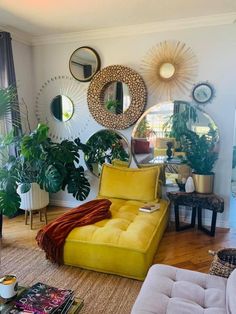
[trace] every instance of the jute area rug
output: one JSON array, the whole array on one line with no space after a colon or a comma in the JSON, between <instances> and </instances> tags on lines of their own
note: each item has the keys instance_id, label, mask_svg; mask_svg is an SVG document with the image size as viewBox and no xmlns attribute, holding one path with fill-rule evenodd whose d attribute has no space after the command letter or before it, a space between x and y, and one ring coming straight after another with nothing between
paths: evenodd
<instances>
[{"instance_id":1,"label":"jute area rug","mask_svg":"<svg viewBox=\"0 0 236 314\"><path fill-rule=\"evenodd\" d=\"M73 289L76 295L84 299L84 306L80 313L85 314L110 313L123 314L130 313L133 304L141 288L142 282L113 275L104 274L96 272L84 270L75 267L65 266L57 266L45 259L44 252L37 248L33 249L25 247L18 247L13 244L2 244L0 245L1 251L1 263L0 274L14 274L18 277L19 284L29 286L37 282L43 282L50 285L63 288Z\"/></svg>"}]
</instances>

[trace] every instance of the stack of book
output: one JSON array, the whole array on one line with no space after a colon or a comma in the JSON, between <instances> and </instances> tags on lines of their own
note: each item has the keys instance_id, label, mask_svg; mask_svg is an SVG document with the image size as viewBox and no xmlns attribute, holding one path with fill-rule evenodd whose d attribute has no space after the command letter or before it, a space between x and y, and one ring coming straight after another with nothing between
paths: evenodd
<instances>
[{"instance_id":1,"label":"stack of book","mask_svg":"<svg viewBox=\"0 0 236 314\"><path fill-rule=\"evenodd\" d=\"M83 300L74 296L74 291L67 289L56 288L39 282L29 288L25 288L21 287L16 298L10 302L0 305L0 313L3 314L77 314L83 305Z\"/></svg>"},{"instance_id":2,"label":"stack of book","mask_svg":"<svg viewBox=\"0 0 236 314\"><path fill-rule=\"evenodd\" d=\"M148 213L151 213L158 210L159 208L160 210L160 203L159 203L153 202L155 203L146 203L138 209L140 210L140 211Z\"/></svg>"}]
</instances>

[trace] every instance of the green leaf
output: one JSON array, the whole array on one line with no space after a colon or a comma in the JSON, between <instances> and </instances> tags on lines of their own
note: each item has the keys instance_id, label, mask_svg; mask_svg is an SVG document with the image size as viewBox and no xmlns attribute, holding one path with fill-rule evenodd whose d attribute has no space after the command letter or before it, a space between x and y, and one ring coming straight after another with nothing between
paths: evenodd
<instances>
[{"instance_id":1,"label":"green leaf","mask_svg":"<svg viewBox=\"0 0 236 314\"><path fill-rule=\"evenodd\" d=\"M7 216L10 217L14 215L20 207L20 204L21 200L19 195L15 192L9 193L5 191L0 191L0 211L2 214Z\"/></svg>"},{"instance_id":2,"label":"green leaf","mask_svg":"<svg viewBox=\"0 0 236 314\"><path fill-rule=\"evenodd\" d=\"M90 191L90 185L86 177L85 178L84 170L82 166L81 166L71 171L71 172L68 178L68 182L67 189L69 193L72 193L75 198L80 200L81 201L82 201L87 198L88 195Z\"/></svg>"},{"instance_id":3,"label":"green leaf","mask_svg":"<svg viewBox=\"0 0 236 314\"><path fill-rule=\"evenodd\" d=\"M46 190L47 192L54 193L58 192L61 188L63 180L63 178L57 168L52 165L50 165L46 168L48 169L41 169L37 182L40 186L40 188Z\"/></svg>"},{"instance_id":4,"label":"green leaf","mask_svg":"<svg viewBox=\"0 0 236 314\"><path fill-rule=\"evenodd\" d=\"M29 183L22 183L20 186L20 192L23 193L27 193L31 188L31 184Z\"/></svg>"}]
</instances>

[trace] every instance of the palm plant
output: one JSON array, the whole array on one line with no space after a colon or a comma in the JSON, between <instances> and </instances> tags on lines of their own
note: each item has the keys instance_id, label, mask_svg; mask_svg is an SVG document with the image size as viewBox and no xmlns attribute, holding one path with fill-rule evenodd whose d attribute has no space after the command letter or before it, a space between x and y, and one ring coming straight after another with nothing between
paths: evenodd
<instances>
[{"instance_id":1,"label":"palm plant","mask_svg":"<svg viewBox=\"0 0 236 314\"><path fill-rule=\"evenodd\" d=\"M0 88L0 119L2 119L7 116L8 113L10 113L14 103L16 99L16 89L13 87L9 87L7 88Z\"/></svg>"},{"instance_id":2,"label":"palm plant","mask_svg":"<svg viewBox=\"0 0 236 314\"><path fill-rule=\"evenodd\" d=\"M29 191L31 187L31 183L35 182L39 184L40 188L48 192L53 193L63 190L67 187L67 191L73 195L76 199L83 200L88 196L90 189L89 183L85 175L83 167L79 165L80 156L79 151L85 149L85 145L81 143L79 137L73 141L65 140L60 143L54 143L48 136L49 129L47 125L39 124L36 130L28 135L23 135L15 138L12 134L7 136L7 140L3 141L1 147L5 147L12 144L16 145L18 152L17 156L10 156L8 160L0 170L0 212L5 215L12 216L19 208L21 199L17 191L19 184L21 193L25 193Z\"/></svg>"}]
</instances>

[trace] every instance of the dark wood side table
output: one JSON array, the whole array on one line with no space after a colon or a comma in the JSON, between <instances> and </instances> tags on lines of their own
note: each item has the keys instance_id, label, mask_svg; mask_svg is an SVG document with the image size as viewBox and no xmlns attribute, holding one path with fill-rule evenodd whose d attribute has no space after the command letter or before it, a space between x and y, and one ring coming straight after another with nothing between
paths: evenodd
<instances>
[{"instance_id":1,"label":"dark wood side table","mask_svg":"<svg viewBox=\"0 0 236 314\"><path fill-rule=\"evenodd\" d=\"M194 227L196 218L196 213L198 213L198 229L203 231L209 235L214 236L215 234L216 221L217 217L217 213L222 213L224 210L224 199L215 194L211 194L189 193L176 191L174 192L167 192L167 195L170 200L174 204L175 218L176 231L178 231ZM180 226L179 219L179 205L185 206L189 206L192 208L192 212L191 223L187 225ZM202 210L208 210L212 211L212 217L210 230L204 227L202 223Z\"/></svg>"}]
</instances>

